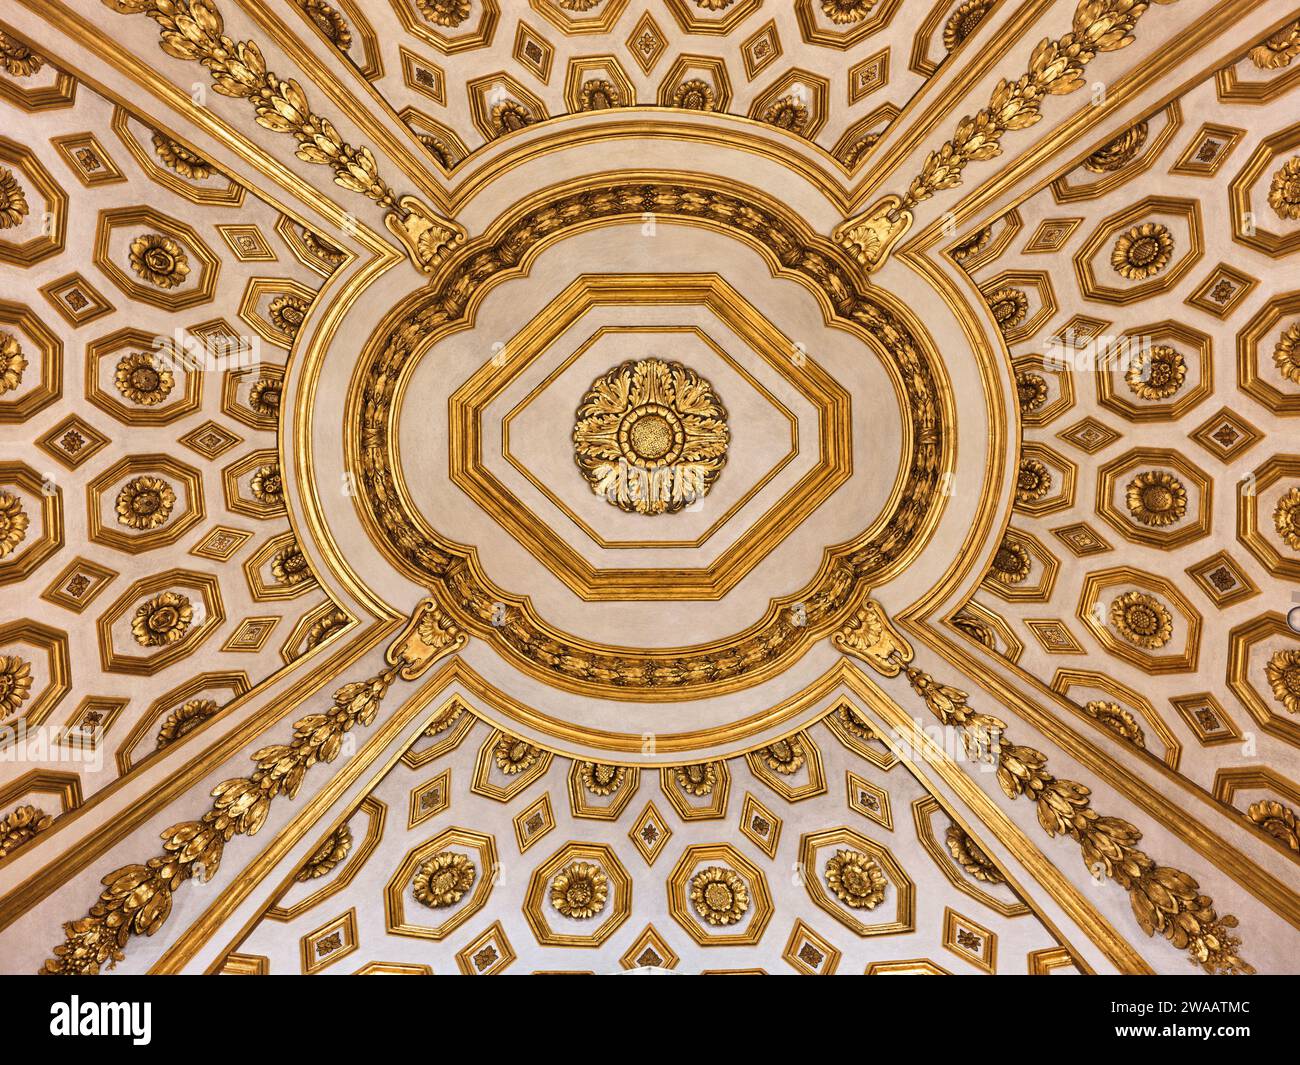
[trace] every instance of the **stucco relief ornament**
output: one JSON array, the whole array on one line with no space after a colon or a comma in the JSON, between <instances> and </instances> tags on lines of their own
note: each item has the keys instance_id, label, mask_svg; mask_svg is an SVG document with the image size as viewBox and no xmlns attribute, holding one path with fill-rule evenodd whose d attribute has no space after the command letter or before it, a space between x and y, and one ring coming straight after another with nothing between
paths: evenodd
<instances>
[{"instance_id":1,"label":"stucco relief ornament","mask_svg":"<svg viewBox=\"0 0 1300 1065\"><path fill-rule=\"evenodd\" d=\"M1086 168L1095 173L1104 173L1117 171L1132 161L1146 142L1148 135L1148 122L1141 121L1128 129L1088 157L1083 163Z\"/></svg>"},{"instance_id":2,"label":"stucco relief ornament","mask_svg":"<svg viewBox=\"0 0 1300 1065\"><path fill-rule=\"evenodd\" d=\"M1172 257L1174 249L1173 237L1168 228L1159 223L1147 222L1131 228L1119 236L1111 252L1110 263L1116 273L1128 280L1142 280L1158 274L1166 267Z\"/></svg>"},{"instance_id":3,"label":"stucco relief ornament","mask_svg":"<svg viewBox=\"0 0 1300 1065\"><path fill-rule=\"evenodd\" d=\"M1280 842L1290 850L1300 852L1300 833L1295 812L1275 800L1261 800L1250 805L1246 812L1247 819Z\"/></svg>"},{"instance_id":4,"label":"stucco relief ornament","mask_svg":"<svg viewBox=\"0 0 1300 1065\"><path fill-rule=\"evenodd\" d=\"M145 280L158 287L173 288L183 283L190 271L188 260L180 245L171 239L160 234L144 234L133 239L130 246L129 262L134 271Z\"/></svg>"},{"instance_id":5,"label":"stucco relief ornament","mask_svg":"<svg viewBox=\"0 0 1300 1065\"><path fill-rule=\"evenodd\" d=\"M1300 155L1290 159L1273 175L1268 196L1268 202L1281 218L1293 220L1300 219Z\"/></svg>"},{"instance_id":6,"label":"stucco relief ornament","mask_svg":"<svg viewBox=\"0 0 1300 1065\"><path fill-rule=\"evenodd\" d=\"M160 727L156 740L156 749L161 750L178 740L218 713L220 708L214 700L205 698L196 698L188 701L167 715Z\"/></svg>"},{"instance_id":7,"label":"stucco relief ornament","mask_svg":"<svg viewBox=\"0 0 1300 1065\"><path fill-rule=\"evenodd\" d=\"M1132 516L1139 522L1147 526L1160 527L1174 524L1185 516L1187 508L1187 495L1185 487L1177 478L1165 471L1157 470L1140 473L1126 487L1126 504Z\"/></svg>"},{"instance_id":8,"label":"stucco relief ornament","mask_svg":"<svg viewBox=\"0 0 1300 1065\"><path fill-rule=\"evenodd\" d=\"M771 770L783 775L793 775L805 764L805 753L801 743L795 738L776 740L760 752L764 762Z\"/></svg>"},{"instance_id":9,"label":"stucco relief ornament","mask_svg":"<svg viewBox=\"0 0 1300 1065\"><path fill-rule=\"evenodd\" d=\"M858 850L838 850L827 862L824 874L827 884L837 897L849 907L857 909L872 909L884 900L887 883L883 871L874 859Z\"/></svg>"},{"instance_id":10,"label":"stucco relief ornament","mask_svg":"<svg viewBox=\"0 0 1300 1065\"><path fill-rule=\"evenodd\" d=\"M1167 345L1155 345L1144 350L1130 362L1125 375L1126 384L1134 394L1143 399L1164 399L1176 394L1185 381L1187 370L1186 362L1181 354Z\"/></svg>"},{"instance_id":11,"label":"stucco relief ornament","mask_svg":"<svg viewBox=\"0 0 1300 1065\"><path fill-rule=\"evenodd\" d=\"M749 893L745 882L731 870L720 867L709 867L697 873L690 882L689 895L697 914L710 925L723 926L738 923L749 908Z\"/></svg>"},{"instance_id":12,"label":"stucco relief ornament","mask_svg":"<svg viewBox=\"0 0 1300 1065\"><path fill-rule=\"evenodd\" d=\"M32 683L30 663L14 655L0 655L0 718L8 717L17 711L29 697Z\"/></svg>"},{"instance_id":13,"label":"stucco relief ornament","mask_svg":"<svg viewBox=\"0 0 1300 1065\"><path fill-rule=\"evenodd\" d=\"M494 759L498 768L507 775L515 775L532 767L542 755L540 749L519 739L507 736L502 738L497 744L494 750Z\"/></svg>"},{"instance_id":14,"label":"stucco relief ornament","mask_svg":"<svg viewBox=\"0 0 1300 1065\"><path fill-rule=\"evenodd\" d=\"M350 830L347 825L343 825L336 831L330 834L317 848L294 877L296 881L303 882L325 876L340 864L351 850L353 842Z\"/></svg>"},{"instance_id":15,"label":"stucco relief ornament","mask_svg":"<svg viewBox=\"0 0 1300 1065\"><path fill-rule=\"evenodd\" d=\"M902 199L895 195L887 195L879 200L868 210L836 226L832 232L832 240L844 248L869 272L878 269L898 242L908 232L913 220L913 212L902 207Z\"/></svg>"},{"instance_id":16,"label":"stucco relief ornament","mask_svg":"<svg viewBox=\"0 0 1300 1065\"><path fill-rule=\"evenodd\" d=\"M823 13L835 24L848 24L858 22L864 19L875 4L875 0L822 0L821 6Z\"/></svg>"},{"instance_id":17,"label":"stucco relief ornament","mask_svg":"<svg viewBox=\"0 0 1300 1065\"><path fill-rule=\"evenodd\" d=\"M1023 545L1005 539L995 553L990 569L990 577L1006 585L1013 585L1021 583L1027 579L1032 569L1032 561L1028 551Z\"/></svg>"},{"instance_id":18,"label":"stucco relief ornament","mask_svg":"<svg viewBox=\"0 0 1300 1065\"><path fill-rule=\"evenodd\" d=\"M1148 649L1157 649L1165 645L1172 636L1172 618L1168 610L1154 597L1138 591L1131 591L1118 596L1111 605L1110 620L1123 638L1134 645Z\"/></svg>"},{"instance_id":19,"label":"stucco relief ornament","mask_svg":"<svg viewBox=\"0 0 1300 1065\"><path fill-rule=\"evenodd\" d=\"M1022 458L1019 465L1016 488L1016 501L1022 503L1033 502L1042 498L1051 491L1053 480L1051 472L1045 464L1033 458Z\"/></svg>"},{"instance_id":20,"label":"stucco relief ornament","mask_svg":"<svg viewBox=\"0 0 1300 1065\"><path fill-rule=\"evenodd\" d=\"M34 806L25 804L17 807L5 817L0 819L0 858L4 857L50 826L54 818Z\"/></svg>"},{"instance_id":21,"label":"stucco relief ornament","mask_svg":"<svg viewBox=\"0 0 1300 1065\"><path fill-rule=\"evenodd\" d=\"M23 373L28 364L20 343L17 338L7 331L0 331L0 395L15 389L21 384Z\"/></svg>"},{"instance_id":22,"label":"stucco relief ornament","mask_svg":"<svg viewBox=\"0 0 1300 1065\"><path fill-rule=\"evenodd\" d=\"M585 789L593 795L606 796L613 794L622 786L626 773L625 767L593 762L581 762L579 768L580 779Z\"/></svg>"},{"instance_id":23,"label":"stucco relief ornament","mask_svg":"<svg viewBox=\"0 0 1300 1065\"><path fill-rule=\"evenodd\" d=\"M201 157L178 142L158 132L154 132L151 139L156 154L167 167L183 177L199 180L211 177L214 170L213 166Z\"/></svg>"},{"instance_id":24,"label":"stucco relief ornament","mask_svg":"<svg viewBox=\"0 0 1300 1065\"><path fill-rule=\"evenodd\" d=\"M954 859L974 880L994 884L999 884L1005 882L1003 875L992 861L970 836L957 825L950 825L945 836L946 846Z\"/></svg>"},{"instance_id":25,"label":"stucco relief ornament","mask_svg":"<svg viewBox=\"0 0 1300 1065\"><path fill-rule=\"evenodd\" d=\"M114 384L120 394L132 402L148 407L164 402L174 387L174 377L171 370L161 366L155 356L146 352L134 352L119 361L115 371Z\"/></svg>"},{"instance_id":26,"label":"stucco relief ornament","mask_svg":"<svg viewBox=\"0 0 1300 1065\"><path fill-rule=\"evenodd\" d=\"M943 40L945 51L950 52L970 36L987 14L991 6L988 0L966 0L953 13L946 22L943 33Z\"/></svg>"},{"instance_id":27,"label":"stucco relief ornament","mask_svg":"<svg viewBox=\"0 0 1300 1065\"><path fill-rule=\"evenodd\" d=\"M1145 734L1133 714L1116 703L1102 700L1094 700L1086 703L1084 708L1086 713L1120 738L1140 748L1145 749Z\"/></svg>"},{"instance_id":28,"label":"stucco relief ornament","mask_svg":"<svg viewBox=\"0 0 1300 1065\"><path fill-rule=\"evenodd\" d=\"M432 908L444 908L457 903L474 884L478 872L469 858L460 853L443 851L422 863L415 873L412 885L415 898L423 904Z\"/></svg>"},{"instance_id":29,"label":"stucco relief ornament","mask_svg":"<svg viewBox=\"0 0 1300 1065\"><path fill-rule=\"evenodd\" d=\"M132 633L137 643L145 647L163 646L180 640L188 629L193 619L193 607L188 597L183 594L169 591L156 596L139 606L132 620Z\"/></svg>"},{"instance_id":30,"label":"stucco relief ornament","mask_svg":"<svg viewBox=\"0 0 1300 1065\"><path fill-rule=\"evenodd\" d=\"M580 403L572 436L576 463L596 494L623 511L652 515L677 512L706 495L725 463L729 439L726 411L708 381L680 363L651 358L622 363L595 381Z\"/></svg>"},{"instance_id":31,"label":"stucco relief ornament","mask_svg":"<svg viewBox=\"0 0 1300 1065\"><path fill-rule=\"evenodd\" d=\"M703 797L711 794L717 780L716 769L712 763L697 763L689 765L676 767L673 771L677 786L686 793L695 797Z\"/></svg>"},{"instance_id":32,"label":"stucco relief ornament","mask_svg":"<svg viewBox=\"0 0 1300 1065\"><path fill-rule=\"evenodd\" d=\"M43 58L13 38L0 32L0 64L9 75L16 78L24 78L38 72L44 64Z\"/></svg>"},{"instance_id":33,"label":"stucco relief ornament","mask_svg":"<svg viewBox=\"0 0 1300 1065\"><path fill-rule=\"evenodd\" d=\"M698 78L694 78L683 82L674 92L672 99L673 106L678 108L705 111L713 111L715 104L715 95L712 87L708 82Z\"/></svg>"},{"instance_id":34,"label":"stucco relief ornament","mask_svg":"<svg viewBox=\"0 0 1300 1065\"><path fill-rule=\"evenodd\" d=\"M279 463L273 462L259 467L254 473L249 482L250 489L255 498L266 505L279 505L283 503L283 486Z\"/></svg>"},{"instance_id":35,"label":"stucco relief ornament","mask_svg":"<svg viewBox=\"0 0 1300 1065\"><path fill-rule=\"evenodd\" d=\"M322 0L305 0L303 8L312 20L339 49L346 51L352 43L352 33L345 19L330 5Z\"/></svg>"},{"instance_id":36,"label":"stucco relief ornament","mask_svg":"<svg viewBox=\"0 0 1300 1065\"><path fill-rule=\"evenodd\" d=\"M1300 713L1300 651L1290 650L1281 650L1273 653L1266 665L1265 672L1276 701L1292 714Z\"/></svg>"},{"instance_id":37,"label":"stucco relief ornament","mask_svg":"<svg viewBox=\"0 0 1300 1065\"><path fill-rule=\"evenodd\" d=\"M159 477L141 476L133 479L121 488L117 498L115 509L119 523L135 530L150 530L165 524L171 514L177 498L174 489Z\"/></svg>"},{"instance_id":38,"label":"stucco relief ornament","mask_svg":"<svg viewBox=\"0 0 1300 1065\"><path fill-rule=\"evenodd\" d=\"M1018 405L1022 414L1032 413L1044 405L1048 399L1049 393L1047 382L1042 375L1029 371L1018 371L1015 380Z\"/></svg>"},{"instance_id":39,"label":"stucco relief ornament","mask_svg":"<svg viewBox=\"0 0 1300 1065\"><path fill-rule=\"evenodd\" d=\"M29 520L21 501L17 496L5 491L0 491L0 559L11 554L25 538L29 525Z\"/></svg>"},{"instance_id":40,"label":"stucco relief ornament","mask_svg":"<svg viewBox=\"0 0 1300 1065\"><path fill-rule=\"evenodd\" d=\"M1273 359L1278 372L1290 382L1300 384L1300 322L1293 322L1279 335L1273 354Z\"/></svg>"},{"instance_id":41,"label":"stucco relief ornament","mask_svg":"<svg viewBox=\"0 0 1300 1065\"><path fill-rule=\"evenodd\" d=\"M457 27L469 17L471 10L470 0L416 0L416 6L424 17L433 24L444 27Z\"/></svg>"},{"instance_id":42,"label":"stucco relief ornament","mask_svg":"<svg viewBox=\"0 0 1300 1065\"><path fill-rule=\"evenodd\" d=\"M1274 509L1273 520L1276 531L1283 541L1293 550L1300 550L1300 487L1293 487L1279 499Z\"/></svg>"},{"instance_id":43,"label":"stucco relief ornament","mask_svg":"<svg viewBox=\"0 0 1300 1065\"><path fill-rule=\"evenodd\" d=\"M18 226L29 213L29 207L21 186L11 171L6 168L0 168L0 229Z\"/></svg>"},{"instance_id":44,"label":"stucco relief ornament","mask_svg":"<svg viewBox=\"0 0 1300 1065\"><path fill-rule=\"evenodd\" d=\"M608 877L599 867L591 863L579 861L571 864L555 876L551 884L550 897L552 905L560 914L571 919L584 920L599 914L604 908L608 897Z\"/></svg>"}]
</instances>

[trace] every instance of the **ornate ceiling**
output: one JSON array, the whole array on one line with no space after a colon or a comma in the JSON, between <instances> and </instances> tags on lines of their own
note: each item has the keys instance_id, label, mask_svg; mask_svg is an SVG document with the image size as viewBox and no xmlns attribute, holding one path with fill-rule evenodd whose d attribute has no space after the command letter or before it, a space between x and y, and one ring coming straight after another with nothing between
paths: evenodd
<instances>
[{"instance_id":1,"label":"ornate ceiling","mask_svg":"<svg viewBox=\"0 0 1300 1065\"><path fill-rule=\"evenodd\" d=\"M1300 13L1274 0L917 0L275 0L15 0L0 16L0 433L0 953L7 971L168 973L827 972L996 974L1281 972L1293 967L1300 921L1300 597L1300 271Z\"/></svg>"}]
</instances>

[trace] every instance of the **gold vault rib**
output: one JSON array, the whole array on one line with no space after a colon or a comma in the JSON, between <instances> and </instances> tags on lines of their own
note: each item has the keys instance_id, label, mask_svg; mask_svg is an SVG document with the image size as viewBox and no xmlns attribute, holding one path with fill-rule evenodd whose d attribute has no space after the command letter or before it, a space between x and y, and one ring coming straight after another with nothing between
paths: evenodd
<instances>
[{"instance_id":1,"label":"gold vault rib","mask_svg":"<svg viewBox=\"0 0 1300 1065\"><path fill-rule=\"evenodd\" d=\"M415 196L397 194L381 177L371 149L351 146L343 140L330 120L312 111L305 93L295 79L281 79L268 69L259 47L252 41L235 42L223 33L223 20L213 0L101 0L107 6L121 13L144 13L159 25L161 50L176 58L198 62L209 72L215 92L228 97L248 99L253 105L258 125L275 132L292 135L298 143L295 154L302 161L330 166L336 185L363 195L387 211L383 219L390 232L402 241L414 265L424 273L432 273L447 252L465 240L466 232L459 224L442 218Z\"/></svg>"},{"instance_id":2,"label":"gold vault rib","mask_svg":"<svg viewBox=\"0 0 1300 1065\"><path fill-rule=\"evenodd\" d=\"M1046 38L1033 49L1028 71L1014 82L1000 80L985 108L960 120L953 136L930 154L905 193L886 195L862 213L838 225L831 236L869 272L877 270L911 227L914 206L938 192L962 185L964 169L972 162L991 159L1001 154L1000 140L1007 132L1035 124L1042 118L1041 105L1046 96L1069 94L1082 86L1084 69L1099 53L1120 49L1133 42L1132 30L1149 6L1148 0L1083 0L1076 9L1071 32L1056 40Z\"/></svg>"},{"instance_id":3,"label":"gold vault rib","mask_svg":"<svg viewBox=\"0 0 1300 1065\"><path fill-rule=\"evenodd\" d=\"M883 676L905 675L913 690L942 724L959 728L968 753L995 761L998 781L1008 798L1028 797L1036 804L1039 822L1049 836L1064 834L1078 842L1085 864L1117 881L1129 894L1135 918L1147 936L1159 934L1191 955L1191 960L1211 974L1250 975L1256 970L1238 955L1241 939L1232 931L1239 923L1234 915L1218 915L1210 898L1200 893L1196 880L1180 870L1161 866L1137 847L1142 832L1124 819L1100 816L1091 806L1090 789L1077 782L1059 779L1046 770L1046 757L1034 749L1010 743L1002 721L968 707L966 692L944 684L913 665L912 646L897 632L879 604L871 600L831 639L839 649L864 661Z\"/></svg>"}]
</instances>

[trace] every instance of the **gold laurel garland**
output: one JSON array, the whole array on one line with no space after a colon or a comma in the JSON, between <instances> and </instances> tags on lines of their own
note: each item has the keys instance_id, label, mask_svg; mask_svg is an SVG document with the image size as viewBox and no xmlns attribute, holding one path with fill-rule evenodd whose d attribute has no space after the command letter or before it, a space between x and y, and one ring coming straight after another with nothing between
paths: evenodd
<instances>
[{"instance_id":1,"label":"gold laurel garland","mask_svg":"<svg viewBox=\"0 0 1300 1065\"><path fill-rule=\"evenodd\" d=\"M215 802L200 819L171 826L162 833L163 852L142 864L127 865L102 877L103 889L87 915L64 925L65 937L39 972L43 975L94 975L124 959L125 948L132 936L155 934L170 916L174 892L189 879L209 880L219 869L225 844L235 835L253 835L266 823L272 801L281 794L293 799L313 764L332 762L341 751L344 734L373 721L394 679L415 679L439 659L463 647L468 638L444 617L432 600L425 600L416 608L403 631L386 652L387 667L366 680L346 684L334 693L332 708L323 713L311 714L296 722L290 743L269 745L252 753L256 768L250 775L224 780L210 792Z\"/></svg>"},{"instance_id":2,"label":"gold laurel garland","mask_svg":"<svg viewBox=\"0 0 1300 1065\"><path fill-rule=\"evenodd\" d=\"M1050 836L1067 835L1080 845L1083 860L1090 869L1100 869L1127 891L1136 920L1148 936L1160 934L1212 975L1254 974L1255 969L1238 955L1241 939L1230 931L1239 924L1235 915L1217 915L1212 899L1200 893L1197 881L1184 871L1160 865L1137 846L1143 833L1126 819L1102 816L1092 807L1090 789L1084 784L1056 777L1047 770L1047 757L1037 750L1008 742L1003 721L970 708L965 691L938 682L933 676L911 665L913 654L910 644L893 628L880 605L870 600L848 625L834 634L831 641L841 650L860 659L886 677L903 673L914 691L943 725L961 728L965 749L975 757L996 758L998 783L1008 798L1027 797L1035 802L1039 823Z\"/></svg>"},{"instance_id":3,"label":"gold laurel garland","mask_svg":"<svg viewBox=\"0 0 1300 1065\"><path fill-rule=\"evenodd\" d=\"M1150 0L1082 0L1075 10L1071 31L1058 39L1043 38L1033 51L1027 72L1015 81L999 80L986 107L961 119L952 138L930 153L905 194L884 196L866 211L837 226L831 236L871 272L879 267L914 220L911 208L940 191L960 186L964 169L972 162L991 159L1001 154L1001 138L1009 131L1027 128L1042 119L1042 103L1047 96L1069 94L1082 86L1085 68L1099 54L1120 49L1134 42L1133 29L1150 5ZM1156 0L1164 4L1178 0Z\"/></svg>"},{"instance_id":4,"label":"gold laurel garland","mask_svg":"<svg viewBox=\"0 0 1300 1065\"><path fill-rule=\"evenodd\" d=\"M304 91L295 79L282 79L268 69L260 48L252 41L235 41L223 33L223 19L212 0L102 0L103 4L123 14L143 13L159 25L161 50L177 59L197 61L209 72L215 93L229 97L248 99L253 104L258 125L278 133L291 134L297 142L296 157L306 162L331 166L336 185L361 194L387 210L385 226L404 242L413 261L422 272L430 273L448 250L465 240L466 232L460 225L441 218L414 196L399 196L379 175L378 166L370 148L348 145L329 119L313 112Z\"/></svg>"}]
</instances>

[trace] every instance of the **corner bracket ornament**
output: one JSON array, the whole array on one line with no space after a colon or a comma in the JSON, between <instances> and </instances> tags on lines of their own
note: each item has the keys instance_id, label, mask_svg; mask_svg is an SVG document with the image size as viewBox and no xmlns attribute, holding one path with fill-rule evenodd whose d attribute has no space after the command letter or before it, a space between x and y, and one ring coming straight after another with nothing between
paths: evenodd
<instances>
[{"instance_id":1,"label":"corner bracket ornament","mask_svg":"<svg viewBox=\"0 0 1300 1065\"><path fill-rule=\"evenodd\" d=\"M401 240L418 269L427 274L431 273L449 252L466 240L467 233L463 227L436 214L415 196L403 195L397 202L395 209L385 216L385 223L390 232Z\"/></svg>"},{"instance_id":2,"label":"corner bracket ornament","mask_svg":"<svg viewBox=\"0 0 1300 1065\"><path fill-rule=\"evenodd\" d=\"M883 197L866 211L836 226L832 232L833 241L851 253L857 262L869 272L873 272L879 268L898 242L910 229L913 219L913 212L903 207L900 196L890 194Z\"/></svg>"},{"instance_id":3,"label":"corner bracket ornament","mask_svg":"<svg viewBox=\"0 0 1300 1065\"><path fill-rule=\"evenodd\" d=\"M400 667L399 675L406 680L416 679L440 659L463 648L468 643L468 637L442 610L432 598L422 600L415 610L403 631L386 650L386 661L391 665Z\"/></svg>"},{"instance_id":4,"label":"corner bracket ornament","mask_svg":"<svg viewBox=\"0 0 1300 1065\"><path fill-rule=\"evenodd\" d=\"M426 598L414 610L406 626L385 652L386 668L368 679L346 684L335 691L331 708L307 715L295 722L291 741L264 746L251 754L256 768L246 776L227 779L212 789L213 804L199 819L176 824L162 831L163 851L141 864L130 864L102 877L103 889L85 917L64 924L65 941L56 945L40 971L42 975L95 975L122 960L131 937L155 934L171 916L174 894L187 880L209 881L218 871L226 844L235 835L254 835L267 821L272 803L280 794L294 799L308 770L317 763L333 762L343 750L343 736L355 727L368 727L374 720L394 679L415 679L443 656L464 646L468 637L447 620L432 600Z\"/></svg>"},{"instance_id":5,"label":"corner bracket ornament","mask_svg":"<svg viewBox=\"0 0 1300 1065\"><path fill-rule=\"evenodd\" d=\"M895 630L879 604L869 600L831 640L836 647L863 660L886 677L904 673L910 686L944 726L957 729L970 756L995 766L997 782L1008 799L1027 798L1036 806L1038 823L1050 837L1066 836L1078 843L1083 861L1093 876L1106 875L1127 891L1135 919L1147 936L1159 935L1189 954L1192 963L1215 975L1249 975L1256 970L1238 954L1242 940L1232 931L1239 925L1236 916L1217 913L1212 898L1200 893L1198 882L1186 872L1161 865L1137 846L1143 834L1136 826L1120 818L1100 815L1092 806L1091 789L1082 783L1055 777L1047 768L1047 756L1036 750L1010 742L1003 721L972 709L966 692L943 683L912 664L913 650Z\"/></svg>"},{"instance_id":6,"label":"corner bracket ornament","mask_svg":"<svg viewBox=\"0 0 1300 1065\"><path fill-rule=\"evenodd\" d=\"M913 651L908 641L897 632L878 603L868 600L841 629L832 634L832 643L840 650L864 661L883 676L897 676L905 663L913 660Z\"/></svg>"}]
</instances>

